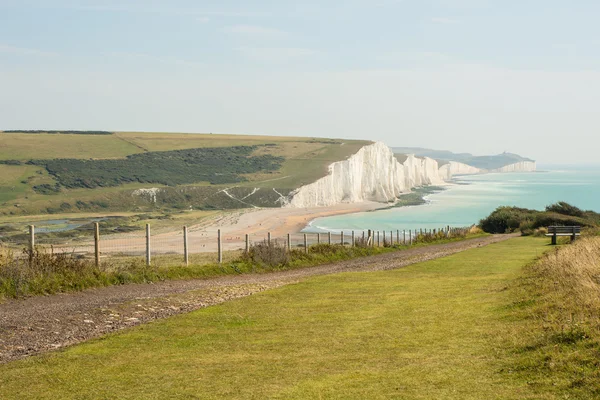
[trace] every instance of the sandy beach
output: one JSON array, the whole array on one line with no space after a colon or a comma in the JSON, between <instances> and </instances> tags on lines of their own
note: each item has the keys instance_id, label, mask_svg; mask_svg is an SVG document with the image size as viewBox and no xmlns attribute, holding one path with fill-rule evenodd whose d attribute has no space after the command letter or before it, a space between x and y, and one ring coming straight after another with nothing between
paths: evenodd
<instances>
[{"instance_id":1,"label":"sandy beach","mask_svg":"<svg viewBox=\"0 0 600 400\"><path fill-rule=\"evenodd\" d=\"M365 202L353 204L340 204L328 207L306 208L286 208L252 209L244 210L225 215L202 229L215 232L220 228L223 235L242 235L249 234L253 236L266 236L269 231L275 237L298 233L314 219L323 217L369 211L385 207L385 204L374 202Z\"/></svg>"},{"instance_id":2,"label":"sandy beach","mask_svg":"<svg viewBox=\"0 0 600 400\"><path fill-rule=\"evenodd\" d=\"M245 235L248 234L251 242L261 241L267 238L269 232L273 239L285 239L289 233L297 241L301 239L300 231L316 218L375 210L387 205L375 202L366 202L353 204L339 204L334 206L311 208L280 208L246 209L226 212L206 220L199 224L188 227L188 240L190 253L217 252L217 236L220 229L224 250L237 250L245 246ZM101 238L101 250L103 254L126 253L137 253L142 254L145 250L145 240L140 232L136 234L112 235ZM181 229L152 233L152 245L153 253L183 253L183 235ZM93 243L85 243L80 250L88 252L93 251Z\"/></svg>"}]
</instances>

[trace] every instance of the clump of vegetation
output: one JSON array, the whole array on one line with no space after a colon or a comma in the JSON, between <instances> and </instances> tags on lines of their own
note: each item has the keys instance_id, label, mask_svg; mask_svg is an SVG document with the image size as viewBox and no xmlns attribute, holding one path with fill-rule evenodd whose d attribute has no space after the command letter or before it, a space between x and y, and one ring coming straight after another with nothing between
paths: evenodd
<instances>
[{"instance_id":1,"label":"clump of vegetation","mask_svg":"<svg viewBox=\"0 0 600 400\"><path fill-rule=\"evenodd\" d=\"M285 245L275 240L270 242L265 241L259 242L252 245L247 253L242 256L241 260L263 267L274 268L284 266L290 262L291 258L286 249Z\"/></svg>"},{"instance_id":2,"label":"clump of vegetation","mask_svg":"<svg viewBox=\"0 0 600 400\"><path fill-rule=\"evenodd\" d=\"M584 211L565 202L560 202L548 206L542 211L528 209L516 207L499 207L487 217L480 221L480 226L485 232L492 233L510 233L518 231L525 235L538 234L540 229L550 226L580 226L592 229L597 229L600 225L600 214L592 211Z\"/></svg>"},{"instance_id":3,"label":"clump of vegetation","mask_svg":"<svg viewBox=\"0 0 600 400\"><path fill-rule=\"evenodd\" d=\"M473 226L472 227L462 228L453 228L448 232L444 230L435 230L418 234L413 241L415 243L430 243L442 241L448 239L463 239L468 237L466 236L480 236L484 234L484 233L479 227Z\"/></svg>"},{"instance_id":4,"label":"clump of vegetation","mask_svg":"<svg viewBox=\"0 0 600 400\"><path fill-rule=\"evenodd\" d=\"M98 266L91 260L79 257L73 254L65 252L56 252L47 249L37 248L32 251L26 250L20 255L16 255L12 250L0 248L0 296L17 298L32 295L39 295L81 290L92 287L104 286L131 283L138 283L158 281L161 277L158 270L152 267L147 267L143 262L133 261L125 266L115 267L106 264Z\"/></svg>"},{"instance_id":5,"label":"clump of vegetation","mask_svg":"<svg viewBox=\"0 0 600 400\"><path fill-rule=\"evenodd\" d=\"M61 190L59 185L57 184L52 185L50 184L39 184L41 185L37 185L33 186L33 189L36 193L44 195L52 195L60 193Z\"/></svg>"},{"instance_id":6,"label":"clump of vegetation","mask_svg":"<svg viewBox=\"0 0 600 400\"><path fill-rule=\"evenodd\" d=\"M257 146L235 146L237 147L203 148L158 152L151 152L131 155L123 159L111 159L91 160L69 159L33 160L28 164L42 166L65 188L92 188L117 186L128 183L150 183L171 186L205 182L213 184L235 183L245 181L243 174L279 170L285 158L269 155L251 156Z\"/></svg>"},{"instance_id":7,"label":"clump of vegetation","mask_svg":"<svg viewBox=\"0 0 600 400\"><path fill-rule=\"evenodd\" d=\"M507 336L513 339L518 350L518 364L509 367L530 384L540 388L549 388L566 391L573 398L600 398L600 299L600 238L588 237L547 254L536 263L526 267L524 276L515 289L517 299L513 308L515 314L526 323L515 324L515 332Z\"/></svg>"},{"instance_id":8,"label":"clump of vegetation","mask_svg":"<svg viewBox=\"0 0 600 400\"><path fill-rule=\"evenodd\" d=\"M0 160L0 164L2 165L6 165L17 166L22 165L22 162L18 160Z\"/></svg>"}]
</instances>

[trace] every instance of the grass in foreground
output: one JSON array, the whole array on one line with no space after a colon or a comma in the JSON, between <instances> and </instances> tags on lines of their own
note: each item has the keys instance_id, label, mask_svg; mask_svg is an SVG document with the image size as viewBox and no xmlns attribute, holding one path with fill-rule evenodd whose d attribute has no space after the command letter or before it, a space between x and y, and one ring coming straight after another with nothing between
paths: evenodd
<instances>
[{"instance_id":1,"label":"grass in foreground","mask_svg":"<svg viewBox=\"0 0 600 400\"><path fill-rule=\"evenodd\" d=\"M304 282L133 329L60 352L0 366L0 398L108 398L116 396L123 399L152 398L258 398L307 399L318 398L369 399L388 398L411 399L524 399L553 398L550 394L541 397L520 377L501 371L500 365L514 355L504 345L510 311L504 307L511 302L512 294L506 289L524 267L548 248L546 239L519 238L398 270L374 273L348 273L310 279Z\"/></svg>"},{"instance_id":2,"label":"grass in foreground","mask_svg":"<svg viewBox=\"0 0 600 400\"><path fill-rule=\"evenodd\" d=\"M515 300L511 307L514 322L507 334L509 347L514 349L515 362L505 367L509 372L526 381L541 395L547 392L564 393L564 398L581 399L600 399L600 237L591 237L579 240L574 244L549 253L538 262L527 267L523 276L514 287Z\"/></svg>"}]
</instances>

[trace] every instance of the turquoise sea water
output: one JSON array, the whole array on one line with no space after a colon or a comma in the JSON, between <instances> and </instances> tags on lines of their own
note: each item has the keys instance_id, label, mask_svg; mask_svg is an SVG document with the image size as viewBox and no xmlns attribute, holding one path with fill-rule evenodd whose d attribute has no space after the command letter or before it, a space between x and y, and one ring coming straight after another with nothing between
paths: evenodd
<instances>
[{"instance_id":1,"label":"turquoise sea water","mask_svg":"<svg viewBox=\"0 0 600 400\"><path fill-rule=\"evenodd\" d=\"M541 167L546 172L493 174L457 177L455 185L449 186L447 190L428 196L428 204L420 206L408 207L315 219L305 228L305 232L345 231L370 229L381 230L440 228L449 225L455 227L469 226L478 223L480 219L488 215L499 206L510 205L542 210L546 205L559 201L566 201L583 209L588 209L600 212L600 167L588 168Z\"/></svg>"}]
</instances>

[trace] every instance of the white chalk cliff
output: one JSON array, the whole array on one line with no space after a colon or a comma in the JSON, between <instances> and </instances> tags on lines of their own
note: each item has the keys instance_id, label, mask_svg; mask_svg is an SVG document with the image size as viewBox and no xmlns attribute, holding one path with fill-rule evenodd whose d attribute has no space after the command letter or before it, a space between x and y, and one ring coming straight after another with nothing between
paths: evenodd
<instances>
[{"instance_id":1,"label":"white chalk cliff","mask_svg":"<svg viewBox=\"0 0 600 400\"><path fill-rule=\"evenodd\" d=\"M442 165L439 169L440 176L445 180L450 180L453 176L462 175L469 175L485 173L487 171L459 162L451 161L446 164Z\"/></svg>"},{"instance_id":2,"label":"white chalk cliff","mask_svg":"<svg viewBox=\"0 0 600 400\"><path fill-rule=\"evenodd\" d=\"M362 148L356 153L345 160L336 162L330 165L328 175L310 184L301 187L290 194L289 201L284 207L305 208L312 207L329 206L341 203L357 203L365 201L386 202L393 202L402 194L407 192L416 187L432 185L441 185L456 175L465 175L492 172L510 172L535 171L535 162L522 162L491 171L482 170L469 165L453 161L439 167L437 161L430 158L418 158L410 154L402 164L396 159L392 150L381 141Z\"/></svg>"},{"instance_id":3,"label":"white chalk cliff","mask_svg":"<svg viewBox=\"0 0 600 400\"><path fill-rule=\"evenodd\" d=\"M523 172L532 172L536 171L536 161L523 161L508 165L501 168L491 170L488 172L497 173Z\"/></svg>"},{"instance_id":4,"label":"white chalk cliff","mask_svg":"<svg viewBox=\"0 0 600 400\"><path fill-rule=\"evenodd\" d=\"M340 203L354 203L366 201L387 202L394 201L400 194L408 192L414 187L443 184L444 180L440 174L437 162L429 158L420 159L410 154L404 163L398 162L390 148L383 143L378 142L362 148L355 154L345 160L333 163L329 167L329 174L313 183L302 187L293 192L288 207L298 208L328 206Z\"/></svg>"}]
</instances>

